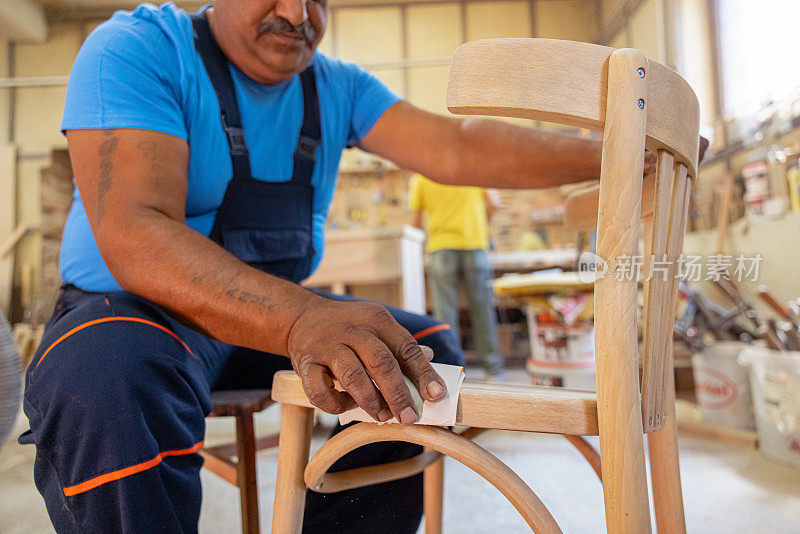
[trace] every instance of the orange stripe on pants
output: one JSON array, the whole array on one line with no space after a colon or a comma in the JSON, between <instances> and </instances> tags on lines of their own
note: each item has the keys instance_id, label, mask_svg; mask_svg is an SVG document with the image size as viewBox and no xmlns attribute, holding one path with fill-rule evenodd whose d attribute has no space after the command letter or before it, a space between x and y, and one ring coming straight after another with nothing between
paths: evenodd
<instances>
[{"instance_id":1,"label":"orange stripe on pants","mask_svg":"<svg viewBox=\"0 0 800 534\"><path fill-rule=\"evenodd\" d=\"M439 324L441 325L436 325L425 329L413 335L414 339L417 340L428 335L441 331L450 329L450 325L446 324Z\"/></svg>"},{"instance_id":2,"label":"orange stripe on pants","mask_svg":"<svg viewBox=\"0 0 800 534\"><path fill-rule=\"evenodd\" d=\"M178 341L191 354L193 354L187 344L174 332L163 326L151 321L135 317L130 317L118 316L116 317L108 317L89 321L73 328L61 336L46 349L36 364L36 368L49 352L57 345L73 334L88 327L102 323L116 321L125 321L141 323L153 326L169 334Z\"/></svg>"},{"instance_id":3,"label":"orange stripe on pants","mask_svg":"<svg viewBox=\"0 0 800 534\"><path fill-rule=\"evenodd\" d=\"M202 441L187 449L173 450L160 453L152 459L138 464L95 477L79 484L67 487L63 489L65 496L73 496L88 491L106 483L124 478L131 475L147 470L159 464L164 457L171 456L187 455L195 453L203 446L204 442Z\"/></svg>"}]
</instances>

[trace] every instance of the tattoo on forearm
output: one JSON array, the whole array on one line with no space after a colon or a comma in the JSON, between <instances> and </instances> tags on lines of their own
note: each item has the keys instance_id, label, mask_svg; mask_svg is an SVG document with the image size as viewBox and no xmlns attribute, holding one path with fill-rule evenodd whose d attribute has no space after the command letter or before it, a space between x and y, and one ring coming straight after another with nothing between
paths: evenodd
<instances>
[{"instance_id":1,"label":"tattoo on forearm","mask_svg":"<svg viewBox=\"0 0 800 534\"><path fill-rule=\"evenodd\" d=\"M246 304L253 304L269 312L275 311L280 306L267 295L253 293L236 287L232 287L237 281L239 275L233 274L229 274L219 271L213 271L194 272L191 276L191 280L194 285L207 284L218 285L229 288L224 290L226 296L233 300Z\"/></svg>"},{"instance_id":2,"label":"tattoo on forearm","mask_svg":"<svg viewBox=\"0 0 800 534\"><path fill-rule=\"evenodd\" d=\"M118 146L118 138L114 136L114 130L107 130L103 132L107 138L100 145L98 151L100 158L100 174L98 184L98 197L96 213L98 218L104 217L104 199L111 187L111 176L113 169L113 163L112 156L115 152Z\"/></svg>"},{"instance_id":3,"label":"tattoo on forearm","mask_svg":"<svg viewBox=\"0 0 800 534\"><path fill-rule=\"evenodd\" d=\"M254 304L270 312L274 311L278 306L278 304L274 302L266 295L259 295L237 288L232 288L226 291L227 296L238 301L237 302Z\"/></svg>"}]
</instances>

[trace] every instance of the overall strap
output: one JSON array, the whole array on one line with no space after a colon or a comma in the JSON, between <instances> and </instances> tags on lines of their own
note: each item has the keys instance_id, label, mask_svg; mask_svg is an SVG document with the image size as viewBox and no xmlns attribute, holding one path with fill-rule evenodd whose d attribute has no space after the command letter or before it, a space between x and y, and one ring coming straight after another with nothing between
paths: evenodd
<instances>
[{"instance_id":1,"label":"overall strap","mask_svg":"<svg viewBox=\"0 0 800 534\"><path fill-rule=\"evenodd\" d=\"M228 60L219 47L215 39L203 10L191 15L192 24L195 31L195 45L202 59L219 101L221 112L221 122L228 141L233 170L233 179L248 179L252 176L249 157L249 153L246 143L233 80L228 65Z\"/></svg>"},{"instance_id":2,"label":"overall strap","mask_svg":"<svg viewBox=\"0 0 800 534\"><path fill-rule=\"evenodd\" d=\"M309 65L300 75L303 98L303 120L296 149L293 158L293 169L292 182L310 186L316 160L316 151L321 142L321 121L315 74L313 65Z\"/></svg>"}]
</instances>

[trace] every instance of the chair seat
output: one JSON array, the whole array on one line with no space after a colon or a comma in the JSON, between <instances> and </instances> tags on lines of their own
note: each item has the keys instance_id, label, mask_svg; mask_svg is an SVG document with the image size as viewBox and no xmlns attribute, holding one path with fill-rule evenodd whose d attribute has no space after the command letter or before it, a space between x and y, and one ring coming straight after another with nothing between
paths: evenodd
<instances>
[{"instance_id":1,"label":"chair seat","mask_svg":"<svg viewBox=\"0 0 800 534\"><path fill-rule=\"evenodd\" d=\"M481 382L464 382L458 401L456 424L470 427L579 435L598 435L596 393L561 388ZM272 398L276 402L306 407L313 407L304 393L300 378L292 371L281 371L274 376Z\"/></svg>"},{"instance_id":2,"label":"chair seat","mask_svg":"<svg viewBox=\"0 0 800 534\"><path fill-rule=\"evenodd\" d=\"M220 390L211 392L212 410L209 417L217 417L234 416L252 413L260 412L268 406L273 403L269 389L259 389L255 390Z\"/></svg>"}]
</instances>

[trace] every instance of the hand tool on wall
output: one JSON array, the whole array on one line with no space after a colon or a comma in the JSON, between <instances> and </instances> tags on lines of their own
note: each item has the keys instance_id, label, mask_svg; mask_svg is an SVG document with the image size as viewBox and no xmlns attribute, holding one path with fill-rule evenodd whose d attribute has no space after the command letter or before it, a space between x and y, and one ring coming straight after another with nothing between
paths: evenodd
<instances>
[{"instance_id":1,"label":"hand tool on wall","mask_svg":"<svg viewBox=\"0 0 800 534\"><path fill-rule=\"evenodd\" d=\"M781 317L791 322L796 328L800 328L800 318L794 312L794 311L780 303L769 291L765 285L761 285L758 290L759 294L763 301Z\"/></svg>"}]
</instances>

